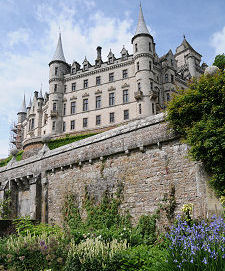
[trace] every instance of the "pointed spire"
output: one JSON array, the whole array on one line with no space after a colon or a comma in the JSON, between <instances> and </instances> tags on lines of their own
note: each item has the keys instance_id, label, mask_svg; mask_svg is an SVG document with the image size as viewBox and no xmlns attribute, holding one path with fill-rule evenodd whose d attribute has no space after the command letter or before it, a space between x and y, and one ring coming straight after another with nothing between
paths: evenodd
<instances>
[{"instance_id":1,"label":"pointed spire","mask_svg":"<svg viewBox=\"0 0 225 271\"><path fill-rule=\"evenodd\" d=\"M54 55L52 59L52 61L61 61L66 62L66 60L64 56L62 45L61 37L61 33L59 33L59 35L57 47Z\"/></svg>"},{"instance_id":2,"label":"pointed spire","mask_svg":"<svg viewBox=\"0 0 225 271\"><path fill-rule=\"evenodd\" d=\"M26 113L27 112L26 105L25 95L24 93L24 98L19 112L17 113Z\"/></svg>"},{"instance_id":3,"label":"pointed spire","mask_svg":"<svg viewBox=\"0 0 225 271\"><path fill-rule=\"evenodd\" d=\"M142 10L141 2L140 4L139 15L138 23L136 31L135 36L139 34L150 34L147 28L144 18Z\"/></svg>"},{"instance_id":4,"label":"pointed spire","mask_svg":"<svg viewBox=\"0 0 225 271\"><path fill-rule=\"evenodd\" d=\"M30 109L32 105L31 97L30 96L29 105L28 103L27 109Z\"/></svg>"},{"instance_id":5,"label":"pointed spire","mask_svg":"<svg viewBox=\"0 0 225 271\"><path fill-rule=\"evenodd\" d=\"M40 90L38 94L38 99L43 99L42 90L42 83L41 86Z\"/></svg>"}]
</instances>

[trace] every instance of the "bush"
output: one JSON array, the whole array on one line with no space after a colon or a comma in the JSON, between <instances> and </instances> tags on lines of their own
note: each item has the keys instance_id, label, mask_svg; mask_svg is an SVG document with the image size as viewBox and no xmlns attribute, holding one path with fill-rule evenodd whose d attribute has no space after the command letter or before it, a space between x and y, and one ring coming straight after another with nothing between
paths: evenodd
<instances>
[{"instance_id":1,"label":"bush","mask_svg":"<svg viewBox=\"0 0 225 271\"><path fill-rule=\"evenodd\" d=\"M81 243L77 245L72 241L71 246L66 263L65 271L91 271L114 270L118 269L111 269L111 261L115 254L117 254L122 251L127 249L127 241L121 242L116 241L118 240L113 240L112 242L106 243L98 238L94 239L88 239ZM108 268L110 264L110 270Z\"/></svg>"},{"instance_id":2,"label":"bush","mask_svg":"<svg viewBox=\"0 0 225 271\"><path fill-rule=\"evenodd\" d=\"M179 94L174 97L168 106L168 116L167 118L173 129L179 133L184 138L186 143L190 145L190 154L196 161L202 161L207 172L212 176L210 182L219 197L225 196L225 169L224 165L225 155L225 78L225 72L219 72L213 76L202 76L198 81L194 80L189 89L180 91Z\"/></svg>"}]
</instances>

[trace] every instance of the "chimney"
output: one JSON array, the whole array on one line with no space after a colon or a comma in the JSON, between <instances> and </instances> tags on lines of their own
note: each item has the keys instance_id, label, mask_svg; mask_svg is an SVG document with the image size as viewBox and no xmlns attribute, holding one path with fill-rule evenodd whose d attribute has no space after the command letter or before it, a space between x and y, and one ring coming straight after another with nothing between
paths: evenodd
<instances>
[{"instance_id":1,"label":"chimney","mask_svg":"<svg viewBox=\"0 0 225 271\"><path fill-rule=\"evenodd\" d=\"M101 60L101 53L102 47L98 46L96 50L97 50L97 60Z\"/></svg>"}]
</instances>

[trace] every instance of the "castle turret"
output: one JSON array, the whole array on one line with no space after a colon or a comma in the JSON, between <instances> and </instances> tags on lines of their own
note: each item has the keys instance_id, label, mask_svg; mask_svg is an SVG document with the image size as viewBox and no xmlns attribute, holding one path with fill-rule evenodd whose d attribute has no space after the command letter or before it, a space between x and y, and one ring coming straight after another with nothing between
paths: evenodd
<instances>
[{"instance_id":1,"label":"castle turret","mask_svg":"<svg viewBox=\"0 0 225 271\"><path fill-rule=\"evenodd\" d=\"M26 103L25 96L24 94L24 98L20 109L18 113L17 112L18 118L18 123L22 123L26 118L27 112Z\"/></svg>"},{"instance_id":2,"label":"castle turret","mask_svg":"<svg viewBox=\"0 0 225 271\"><path fill-rule=\"evenodd\" d=\"M134 57L135 65L135 71L137 84L136 89L137 87L137 94L138 99L137 110L141 113L141 117L156 114L156 102L154 96L151 92L153 88L153 60L155 52L154 39L150 34L146 25L143 14L141 5L140 4L139 16L137 28L134 36L132 39Z\"/></svg>"},{"instance_id":3,"label":"castle turret","mask_svg":"<svg viewBox=\"0 0 225 271\"><path fill-rule=\"evenodd\" d=\"M66 62L63 51L61 38L61 34L59 34L59 37L57 47L54 55L50 63L49 64L50 71L49 72L49 100L48 117L49 115L48 122L48 132L52 134L58 134L62 132L62 109L64 90L64 75L70 72L70 66Z\"/></svg>"}]
</instances>

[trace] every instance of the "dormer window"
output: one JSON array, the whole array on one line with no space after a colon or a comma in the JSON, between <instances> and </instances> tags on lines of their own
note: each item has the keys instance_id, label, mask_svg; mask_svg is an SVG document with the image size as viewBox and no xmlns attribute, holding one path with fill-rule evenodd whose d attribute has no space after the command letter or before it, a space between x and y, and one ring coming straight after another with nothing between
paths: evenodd
<instances>
[{"instance_id":1,"label":"dormer window","mask_svg":"<svg viewBox=\"0 0 225 271\"><path fill-rule=\"evenodd\" d=\"M165 81L167 84L168 80L168 74L165 74Z\"/></svg>"},{"instance_id":2,"label":"dormer window","mask_svg":"<svg viewBox=\"0 0 225 271\"><path fill-rule=\"evenodd\" d=\"M113 57L109 57L109 63L112 64L113 62Z\"/></svg>"},{"instance_id":3,"label":"dormer window","mask_svg":"<svg viewBox=\"0 0 225 271\"><path fill-rule=\"evenodd\" d=\"M84 70L87 71L88 69L88 65L86 63L84 66Z\"/></svg>"},{"instance_id":4,"label":"dormer window","mask_svg":"<svg viewBox=\"0 0 225 271\"><path fill-rule=\"evenodd\" d=\"M127 54L125 52L122 56L122 59L125 60L127 59Z\"/></svg>"},{"instance_id":5,"label":"dormer window","mask_svg":"<svg viewBox=\"0 0 225 271\"><path fill-rule=\"evenodd\" d=\"M71 74L75 74L76 72L76 68L72 68L71 70Z\"/></svg>"}]
</instances>

